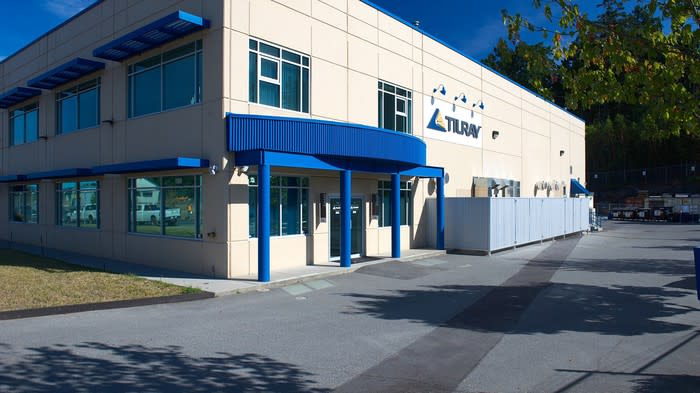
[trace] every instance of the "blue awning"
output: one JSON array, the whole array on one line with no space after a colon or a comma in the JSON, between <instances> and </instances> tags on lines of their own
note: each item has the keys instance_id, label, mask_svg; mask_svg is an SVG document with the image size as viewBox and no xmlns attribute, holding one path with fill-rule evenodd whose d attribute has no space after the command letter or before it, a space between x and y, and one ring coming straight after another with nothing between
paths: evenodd
<instances>
[{"instance_id":1,"label":"blue awning","mask_svg":"<svg viewBox=\"0 0 700 393\"><path fill-rule=\"evenodd\" d=\"M12 89L7 92L0 95L0 108L5 109L9 107L22 102L28 99L41 94L41 90L31 88L21 87L17 87Z\"/></svg>"},{"instance_id":2,"label":"blue awning","mask_svg":"<svg viewBox=\"0 0 700 393\"><path fill-rule=\"evenodd\" d=\"M97 175L155 171L170 170L186 169L209 168L209 160L194 158L188 158L178 157L173 158L124 163L105 165L92 168L92 174Z\"/></svg>"},{"instance_id":3,"label":"blue awning","mask_svg":"<svg viewBox=\"0 0 700 393\"><path fill-rule=\"evenodd\" d=\"M139 54L174 40L210 26L209 21L200 17L180 10L112 41L98 48L93 51L93 56L101 58L120 62L128 58Z\"/></svg>"},{"instance_id":4,"label":"blue awning","mask_svg":"<svg viewBox=\"0 0 700 393\"><path fill-rule=\"evenodd\" d=\"M96 71L105 67L105 63L81 58L76 58L33 79L28 82L28 86L43 89L51 89L69 82Z\"/></svg>"},{"instance_id":5,"label":"blue awning","mask_svg":"<svg viewBox=\"0 0 700 393\"><path fill-rule=\"evenodd\" d=\"M12 182L21 181L25 180L27 178L23 175L9 175L5 176L0 176L0 183Z\"/></svg>"},{"instance_id":6,"label":"blue awning","mask_svg":"<svg viewBox=\"0 0 700 393\"><path fill-rule=\"evenodd\" d=\"M575 179L571 178L571 195L572 195L584 194L588 196L593 194L583 186L580 182Z\"/></svg>"},{"instance_id":7,"label":"blue awning","mask_svg":"<svg viewBox=\"0 0 700 393\"><path fill-rule=\"evenodd\" d=\"M70 169L65 169L50 171L30 173L25 176L26 180L54 179L59 178L80 177L84 176L88 176L92 174L91 170L87 168L68 168Z\"/></svg>"}]
</instances>

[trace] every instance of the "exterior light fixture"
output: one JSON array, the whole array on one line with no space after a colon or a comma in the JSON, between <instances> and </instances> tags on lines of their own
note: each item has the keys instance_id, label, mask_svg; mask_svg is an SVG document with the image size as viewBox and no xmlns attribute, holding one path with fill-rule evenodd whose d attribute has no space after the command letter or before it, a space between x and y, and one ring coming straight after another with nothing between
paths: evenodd
<instances>
[{"instance_id":1,"label":"exterior light fixture","mask_svg":"<svg viewBox=\"0 0 700 393\"><path fill-rule=\"evenodd\" d=\"M566 151L562 149L562 150L559 151L559 155L562 156L564 156L565 152Z\"/></svg>"},{"instance_id":2,"label":"exterior light fixture","mask_svg":"<svg viewBox=\"0 0 700 393\"><path fill-rule=\"evenodd\" d=\"M467 98L465 94L466 93L460 93L459 95L454 97L454 101L461 100L465 105L467 102Z\"/></svg>"},{"instance_id":3,"label":"exterior light fixture","mask_svg":"<svg viewBox=\"0 0 700 393\"><path fill-rule=\"evenodd\" d=\"M216 174L218 170L218 166L214 164L215 165L210 166L209 171L212 176Z\"/></svg>"},{"instance_id":4,"label":"exterior light fixture","mask_svg":"<svg viewBox=\"0 0 700 393\"><path fill-rule=\"evenodd\" d=\"M472 106L473 108L477 106L478 103L478 107L483 110L485 107L485 106L482 100L477 100Z\"/></svg>"},{"instance_id":5,"label":"exterior light fixture","mask_svg":"<svg viewBox=\"0 0 700 393\"><path fill-rule=\"evenodd\" d=\"M495 130L493 130L492 133L492 139L494 139L494 140L498 138L499 134L500 134L499 131Z\"/></svg>"},{"instance_id":6,"label":"exterior light fixture","mask_svg":"<svg viewBox=\"0 0 700 393\"><path fill-rule=\"evenodd\" d=\"M440 92L443 96L446 95L446 89L443 84L440 84L439 86L433 89L433 93Z\"/></svg>"}]
</instances>

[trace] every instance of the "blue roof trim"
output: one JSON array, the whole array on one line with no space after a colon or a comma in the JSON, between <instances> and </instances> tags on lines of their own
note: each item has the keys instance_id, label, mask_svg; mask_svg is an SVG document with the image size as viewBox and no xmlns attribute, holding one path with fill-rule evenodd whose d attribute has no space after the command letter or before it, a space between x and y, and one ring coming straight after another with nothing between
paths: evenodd
<instances>
[{"instance_id":1,"label":"blue roof trim","mask_svg":"<svg viewBox=\"0 0 700 393\"><path fill-rule=\"evenodd\" d=\"M120 62L139 54L179 38L190 34L210 26L210 22L204 18L179 10L114 40L98 48L93 51L93 56L106 59Z\"/></svg>"},{"instance_id":2,"label":"blue roof trim","mask_svg":"<svg viewBox=\"0 0 700 393\"><path fill-rule=\"evenodd\" d=\"M209 168L209 161L204 159L177 157L164 159L114 164L92 167L92 174L96 175L109 174L132 173L137 172L160 171L167 170L188 169Z\"/></svg>"},{"instance_id":3,"label":"blue roof trim","mask_svg":"<svg viewBox=\"0 0 700 393\"><path fill-rule=\"evenodd\" d=\"M8 175L6 176L0 176L0 183L22 181L26 180L26 176L22 175Z\"/></svg>"},{"instance_id":4,"label":"blue roof trim","mask_svg":"<svg viewBox=\"0 0 700 393\"><path fill-rule=\"evenodd\" d=\"M76 58L49 71L27 82L27 86L44 89L51 89L77 79L101 69L105 68L105 63L81 58Z\"/></svg>"},{"instance_id":5,"label":"blue roof trim","mask_svg":"<svg viewBox=\"0 0 700 393\"><path fill-rule=\"evenodd\" d=\"M49 179L62 178L77 177L88 176L92 174L91 170L87 168L72 168L68 169L64 169L51 171L31 173L25 176L26 180L32 180Z\"/></svg>"},{"instance_id":6,"label":"blue roof trim","mask_svg":"<svg viewBox=\"0 0 700 393\"><path fill-rule=\"evenodd\" d=\"M42 39L55 31L69 23L80 16L101 4L105 0L96 0L94 3L88 6L81 11L66 20L30 42L13 53L8 56L0 62L1 65L8 60L29 47Z\"/></svg>"},{"instance_id":7,"label":"blue roof trim","mask_svg":"<svg viewBox=\"0 0 700 393\"><path fill-rule=\"evenodd\" d=\"M472 61L521 88L549 104L565 112L581 121L586 122L583 119L547 99L535 92L523 86L517 82L495 70L450 44L434 35L410 23L394 13L376 4L369 0L359 0L363 3L391 17L399 22L432 39L463 56Z\"/></svg>"},{"instance_id":8,"label":"blue roof trim","mask_svg":"<svg viewBox=\"0 0 700 393\"><path fill-rule=\"evenodd\" d=\"M0 108L5 109L9 107L17 104L39 95L42 93L41 90L31 88L21 87L16 87L0 95Z\"/></svg>"},{"instance_id":9,"label":"blue roof trim","mask_svg":"<svg viewBox=\"0 0 700 393\"><path fill-rule=\"evenodd\" d=\"M571 195L583 194L588 195L592 195L592 192L591 192L584 187L580 182L575 179L571 178Z\"/></svg>"},{"instance_id":10,"label":"blue roof trim","mask_svg":"<svg viewBox=\"0 0 700 393\"><path fill-rule=\"evenodd\" d=\"M400 175L407 176L415 176L423 178L437 178L444 177L444 168L438 167L425 166L403 171L400 172Z\"/></svg>"},{"instance_id":11,"label":"blue roof trim","mask_svg":"<svg viewBox=\"0 0 700 393\"><path fill-rule=\"evenodd\" d=\"M234 152L251 151L272 151L313 156L321 158L325 161L358 159L367 161L366 165L383 164L391 164L409 168L426 165L426 145L421 139L409 134L356 124L310 119L227 113L227 149Z\"/></svg>"}]
</instances>

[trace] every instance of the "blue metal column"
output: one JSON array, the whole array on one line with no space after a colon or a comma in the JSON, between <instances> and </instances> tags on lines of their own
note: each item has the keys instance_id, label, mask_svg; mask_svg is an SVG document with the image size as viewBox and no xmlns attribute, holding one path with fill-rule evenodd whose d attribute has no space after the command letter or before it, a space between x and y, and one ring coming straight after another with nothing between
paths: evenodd
<instances>
[{"instance_id":1,"label":"blue metal column","mask_svg":"<svg viewBox=\"0 0 700 393\"><path fill-rule=\"evenodd\" d=\"M444 177L439 177L435 179L437 184L436 191L436 210L437 220L436 249L442 250L445 248L444 243L445 219L444 206L445 202L444 191Z\"/></svg>"},{"instance_id":2,"label":"blue metal column","mask_svg":"<svg viewBox=\"0 0 700 393\"><path fill-rule=\"evenodd\" d=\"M340 180L341 208L340 216L341 220L341 242L340 246L341 250L340 255L340 263L341 267L351 267L351 184L352 172L349 170L345 170L341 172Z\"/></svg>"},{"instance_id":3,"label":"blue metal column","mask_svg":"<svg viewBox=\"0 0 700 393\"><path fill-rule=\"evenodd\" d=\"M398 258L401 256L400 233L400 174L392 174L391 179L391 240L392 258Z\"/></svg>"},{"instance_id":4,"label":"blue metal column","mask_svg":"<svg viewBox=\"0 0 700 393\"><path fill-rule=\"evenodd\" d=\"M263 282L270 282L270 164L262 164L258 166L258 193L257 197L258 207L258 220L257 224L258 232L258 281Z\"/></svg>"}]
</instances>

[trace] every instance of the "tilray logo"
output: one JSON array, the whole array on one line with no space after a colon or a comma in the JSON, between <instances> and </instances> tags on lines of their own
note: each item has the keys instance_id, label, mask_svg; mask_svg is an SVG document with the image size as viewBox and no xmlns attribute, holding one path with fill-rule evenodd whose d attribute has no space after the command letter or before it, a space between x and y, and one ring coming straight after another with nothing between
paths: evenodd
<instances>
[{"instance_id":1,"label":"tilray logo","mask_svg":"<svg viewBox=\"0 0 700 393\"><path fill-rule=\"evenodd\" d=\"M447 132L443 118L439 108L435 110L435 111L427 127L434 130L443 132Z\"/></svg>"}]
</instances>

